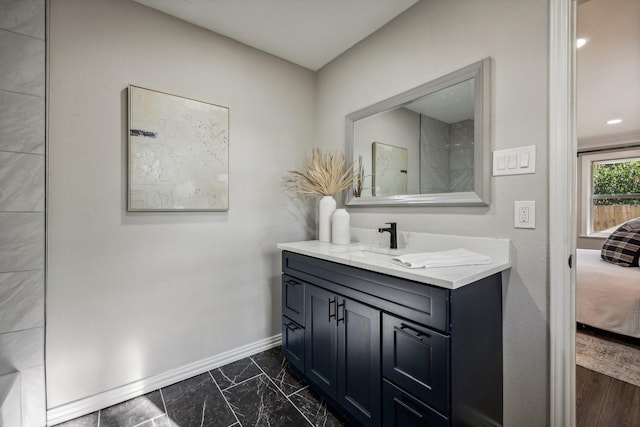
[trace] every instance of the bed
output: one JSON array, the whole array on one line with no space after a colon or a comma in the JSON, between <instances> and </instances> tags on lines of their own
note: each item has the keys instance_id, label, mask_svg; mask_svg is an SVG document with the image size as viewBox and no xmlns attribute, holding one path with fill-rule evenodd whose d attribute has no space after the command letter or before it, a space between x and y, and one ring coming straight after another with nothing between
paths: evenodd
<instances>
[{"instance_id":1,"label":"bed","mask_svg":"<svg viewBox=\"0 0 640 427\"><path fill-rule=\"evenodd\" d=\"M640 267L623 267L603 261L600 256L601 250L577 249L576 276L576 321L597 328L629 336L640 338Z\"/></svg>"}]
</instances>

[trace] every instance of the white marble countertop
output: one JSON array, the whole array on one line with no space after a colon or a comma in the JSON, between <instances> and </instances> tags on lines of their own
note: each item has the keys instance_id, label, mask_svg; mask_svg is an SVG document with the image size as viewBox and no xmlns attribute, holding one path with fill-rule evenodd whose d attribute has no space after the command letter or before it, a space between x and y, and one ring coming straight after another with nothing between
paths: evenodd
<instances>
[{"instance_id":1,"label":"white marble countertop","mask_svg":"<svg viewBox=\"0 0 640 427\"><path fill-rule=\"evenodd\" d=\"M388 249L388 243L384 244L384 236L388 240L388 233L378 236L377 230L351 228L351 243L347 245L340 245L322 242L315 240L277 244L279 249L385 274L449 289L456 289L507 269L511 266L509 253L510 239L502 239L459 236L424 233L398 232L398 249ZM489 256L492 260L492 264L449 267L409 269L393 263L389 260L396 255L420 252L448 250L448 249L463 248Z\"/></svg>"}]
</instances>

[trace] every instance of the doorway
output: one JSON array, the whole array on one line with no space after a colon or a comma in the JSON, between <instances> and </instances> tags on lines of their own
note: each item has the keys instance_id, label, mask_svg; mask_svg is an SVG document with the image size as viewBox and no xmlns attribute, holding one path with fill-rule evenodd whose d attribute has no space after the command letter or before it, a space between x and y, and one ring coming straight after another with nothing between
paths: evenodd
<instances>
[{"instance_id":1,"label":"doorway","mask_svg":"<svg viewBox=\"0 0 640 427\"><path fill-rule=\"evenodd\" d=\"M577 171L577 221L575 302L575 316L579 326L576 332L576 425L581 426L640 426L640 328L637 317L630 314L625 306L640 303L640 291L636 288L640 277L634 269L618 266L619 253L614 250L608 252L609 238L619 227L640 215L640 187L633 178L640 174L640 53L640 3L634 0L588 0L578 2L576 10L576 25Z\"/></svg>"}]
</instances>

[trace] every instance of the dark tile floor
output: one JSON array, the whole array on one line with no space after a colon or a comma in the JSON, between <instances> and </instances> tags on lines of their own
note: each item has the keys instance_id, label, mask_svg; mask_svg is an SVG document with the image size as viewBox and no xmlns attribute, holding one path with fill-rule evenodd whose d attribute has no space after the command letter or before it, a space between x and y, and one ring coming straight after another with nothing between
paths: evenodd
<instances>
[{"instance_id":1,"label":"dark tile floor","mask_svg":"<svg viewBox=\"0 0 640 427\"><path fill-rule=\"evenodd\" d=\"M330 427L348 425L341 417L328 408L325 402L302 381L289 370L279 348L274 348L197 376L85 416L57 425L61 427L175 427L208 426L232 427L265 426L275 427L322 426Z\"/></svg>"}]
</instances>

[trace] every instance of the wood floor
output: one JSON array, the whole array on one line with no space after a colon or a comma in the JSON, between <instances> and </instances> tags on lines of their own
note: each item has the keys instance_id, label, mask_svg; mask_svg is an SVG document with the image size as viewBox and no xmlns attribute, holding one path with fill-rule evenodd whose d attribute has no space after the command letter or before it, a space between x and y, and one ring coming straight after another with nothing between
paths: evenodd
<instances>
[{"instance_id":1,"label":"wood floor","mask_svg":"<svg viewBox=\"0 0 640 427\"><path fill-rule=\"evenodd\" d=\"M590 370L580 366L576 366L576 409L577 427L640 427L640 388L630 384Z\"/></svg>"}]
</instances>

